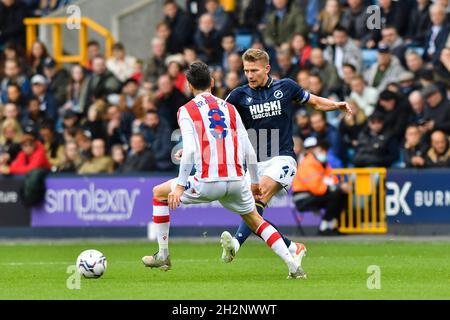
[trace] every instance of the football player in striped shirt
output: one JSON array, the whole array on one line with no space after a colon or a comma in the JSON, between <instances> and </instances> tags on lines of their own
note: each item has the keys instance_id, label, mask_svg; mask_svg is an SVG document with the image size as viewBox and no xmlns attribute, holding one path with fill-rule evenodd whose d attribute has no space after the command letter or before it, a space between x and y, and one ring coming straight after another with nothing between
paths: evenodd
<instances>
[{"instance_id":1,"label":"football player in striped shirt","mask_svg":"<svg viewBox=\"0 0 450 320\"><path fill-rule=\"evenodd\" d=\"M159 249L155 255L142 257L143 263L148 267L169 270L171 266L168 246L170 218L169 209L175 210L180 204L193 204L209 202L218 200L223 206L231 211L240 215L249 228L263 239L267 244L286 264L288 268L288 279L306 278L306 274L298 263L290 253L279 232L259 215L256 209L253 192L257 192L259 188L259 183L256 164L256 154L251 144L240 116L233 105L212 95L211 90L213 82L207 65L201 62L194 62L187 72L189 86L195 98L180 108L178 112L178 121L181 131L183 143L183 151L178 178L170 180L153 188L153 220L155 224ZM244 176L244 162L247 166L251 181L251 190L248 186ZM189 176L193 167L195 167L195 175Z\"/></svg>"}]
</instances>

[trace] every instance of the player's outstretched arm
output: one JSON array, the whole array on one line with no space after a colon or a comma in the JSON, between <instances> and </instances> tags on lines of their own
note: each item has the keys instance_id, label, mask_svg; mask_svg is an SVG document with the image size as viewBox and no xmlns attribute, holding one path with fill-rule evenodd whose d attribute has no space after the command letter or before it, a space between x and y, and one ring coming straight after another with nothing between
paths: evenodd
<instances>
[{"instance_id":1,"label":"player's outstretched arm","mask_svg":"<svg viewBox=\"0 0 450 320\"><path fill-rule=\"evenodd\" d=\"M346 113L351 115L352 111L349 105L345 102L339 102L333 101L329 99L310 94L310 98L306 104L319 111L328 111L339 110Z\"/></svg>"}]
</instances>

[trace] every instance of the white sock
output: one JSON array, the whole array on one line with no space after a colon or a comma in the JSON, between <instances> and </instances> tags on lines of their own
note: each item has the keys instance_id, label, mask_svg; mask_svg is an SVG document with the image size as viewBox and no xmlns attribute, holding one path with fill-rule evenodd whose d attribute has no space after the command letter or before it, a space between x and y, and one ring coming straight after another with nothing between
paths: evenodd
<instances>
[{"instance_id":1,"label":"white sock","mask_svg":"<svg viewBox=\"0 0 450 320\"><path fill-rule=\"evenodd\" d=\"M319 229L320 231L324 231L328 229L328 222L324 220L322 220L320 224Z\"/></svg>"},{"instance_id":2,"label":"white sock","mask_svg":"<svg viewBox=\"0 0 450 320\"><path fill-rule=\"evenodd\" d=\"M295 242L291 241L291 243L289 247L288 248L291 254L295 254L297 251L297 246Z\"/></svg>"},{"instance_id":3,"label":"white sock","mask_svg":"<svg viewBox=\"0 0 450 320\"><path fill-rule=\"evenodd\" d=\"M333 218L332 220L328 222L328 228L331 230L335 230L333 229L337 228L337 219Z\"/></svg>"},{"instance_id":4,"label":"white sock","mask_svg":"<svg viewBox=\"0 0 450 320\"><path fill-rule=\"evenodd\" d=\"M153 221L155 225L156 233L157 238L159 246L158 257L162 259L166 259L169 254L168 241L169 243L169 236L170 220L169 209L167 203L160 202L153 198Z\"/></svg>"},{"instance_id":5,"label":"white sock","mask_svg":"<svg viewBox=\"0 0 450 320\"><path fill-rule=\"evenodd\" d=\"M232 240L232 241L235 251L236 254L238 252L240 248L240 244L238 240L237 239L233 237Z\"/></svg>"},{"instance_id":6,"label":"white sock","mask_svg":"<svg viewBox=\"0 0 450 320\"><path fill-rule=\"evenodd\" d=\"M290 272L295 272L299 266L295 262L289 250L283 240L281 236L271 224L265 221L257 228L256 233L261 237L262 237L269 247L286 263L288 267Z\"/></svg>"}]
</instances>

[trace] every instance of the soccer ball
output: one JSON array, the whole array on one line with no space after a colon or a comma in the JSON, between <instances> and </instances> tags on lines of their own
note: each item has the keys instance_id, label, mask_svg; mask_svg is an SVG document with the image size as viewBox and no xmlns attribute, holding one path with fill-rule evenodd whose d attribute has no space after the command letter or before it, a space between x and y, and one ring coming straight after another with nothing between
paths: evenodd
<instances>
[{"instance_id":1,"label":"soccer ball","mask_svg":"<svg viewBox=\"0 0 450 320\"><path fill-rule=\"evenodd\" d=\"M100 251L93 249L83 251L78 257L76 264L79 274L84 276L86 278L98 278L103 275L106 270L107 266L107 261L105 257Z\"/></svg>"}]
</instances>

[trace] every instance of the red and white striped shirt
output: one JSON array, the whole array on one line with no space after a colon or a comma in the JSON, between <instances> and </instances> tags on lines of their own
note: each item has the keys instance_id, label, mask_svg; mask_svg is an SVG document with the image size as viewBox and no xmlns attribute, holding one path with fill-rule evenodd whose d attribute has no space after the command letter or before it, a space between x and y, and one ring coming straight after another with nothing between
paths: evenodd
<instances>
[{"instance_id":1,"label":"red and white striped shirt","mask_svg":"<svg viewBox=\"0 0 450 320\"><path fill-rule=\"evenodd\" d=\"M178 121L181 131L183 142L183 154L180 169L178 184L185 185L193 164L196 170L195 178L201 181L216 181L241 180L245 174L243 164L247 154L254 152L248 139L248 135L240 116L233 105L206 92L198 95L178 110Z\"/></svg>"}]
</instances>

